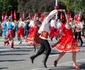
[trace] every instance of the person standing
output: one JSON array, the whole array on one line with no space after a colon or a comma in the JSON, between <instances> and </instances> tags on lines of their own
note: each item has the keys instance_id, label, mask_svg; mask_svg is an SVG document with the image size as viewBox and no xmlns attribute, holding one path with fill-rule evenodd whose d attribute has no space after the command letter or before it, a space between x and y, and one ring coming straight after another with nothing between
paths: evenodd
<instances>
[{"instance_id":1,"label":"person standing","mask_svg":"<svg viewBox=\"0 0 85 70\"><path fill-rule=\"evenodd\" d=\"M82 46L83 42L81 35L81 34L83 27L83 23L81 22L81 18L78 18L77 22L76 20L75 23L75 38L78 42L79 39L81 42L80 46Z\"/></svg>"},{"instance_id":2,"label":"person standing","mask_svg":"<svg viewBox=\"0 0 85 70\"><path fill-rule=\"evenodd\" d=\"M40 27L38 31L38 32L40 35L40 46L41 44L40 48L34 56L33 54L30 58L32 63L34 63L34 59L40 55L45 51L44 59L43 60L43 64L46 69L47 67L47 65L46 65L49 55L51 51L51 48L49 43L47 39L48 39L50 29L49 25L50 27L50 25L49 21L55 16L53 15L57 15L55 14L59 11L57 10L53 10L53 11L48 14L49 13L44 13L45 18L44 19L41 26Z\"/></svg>"},{"instance_id":3,"label":"person standing","mask_svg":"<svg viewBox=\"0 0 85 70\"><path fill-rule=\"evenodd\" d=\"M36 18L36 16L34 19L34 17L30 19L30 21L29 28L30 26L28 37L26 38L26 42L29 42L29 44L34 46L34 51L37 51L38 49L37 44L40 44L39 40L40 42L39 37L38 31L39 27L38 24L39 26L39 22Z\"/></svg>"},{"instance_id":4,"label":"person standing","mask_svg":"<svg viewBox=\"0 0 85 70\"><path fill-rule=\"evenodd\" d=\"M8 32L7 36L11 46L11 48L14 48L14 39L13 41L14 36L14 32L13 31L15 27L15 25L12 21L12 18L10 16L9 18L8 21L9 19L7 27L8 31Z\"/></svg>"},{"instance_id":5,"label":"person standing","mask_svg":"<svg viewBox=\"0 0 85 70\"><path fill-rule=\"evenodd\" d=\"M18 25L18 38L20 39L20 43L18 44L22 44L22 39L24 38L25 39L24 35L25 37L25 23L22 19L21 17Z\"/></svg>"},{"instance_id":6,"label":"person standing","mask_svg":"<svg viewBox=\"0 0 85 70\"><path fill-rule=\"evenodd\" d=\"M79 51L80 51L80 47L79 47L77 42L74 37L71 26L69 23L69 20L67 15L66 14L65 10L61 10L64 12L66 18L62 19L61 20L62 23L64 23L64 25L62 29L62 33L61 37L58 42L53 45L52 47L57 49L57 50L61 52L58 56L58 57L54 62L54 66L56 67L59 60L64 56L66 52L72 52L72 54L73 66L76 70L80 70L80 69L77 64L76 61L76 52Z\"/></svg>"},{"instance_id":7,"label":"person standing","mask_svg":"<svg viewBox=\"0 0 85 70\"><path fill-rule=\"evenodd\" d=\"M5 41L4 40L4 45L8 45L9 43L7 36L8 30L7 30L8 18L6 16L5 19L2 23L1 25L2 31L2 36L4 37Z\"/></svg>"},{"instance_id":8,"label":"person standing","mask_svg":"<svg viewBox=\"0 0 85 70\"><path fill-rule=\"evenodd\" d=\"M27 39L28 36L30 27L29 26L30 22L30 18L28 16L27 19L25 22L26 23L25 28L25 35Z\"/></svg>"}]
</instances>

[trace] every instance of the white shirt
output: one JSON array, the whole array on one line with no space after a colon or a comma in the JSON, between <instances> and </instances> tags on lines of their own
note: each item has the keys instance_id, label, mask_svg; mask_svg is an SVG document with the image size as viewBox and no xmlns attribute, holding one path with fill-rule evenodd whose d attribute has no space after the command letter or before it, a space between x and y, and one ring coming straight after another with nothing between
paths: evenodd
<instances>
[{"instance_id":1,"label":"white shirt","mask_svg":"<svg viewBox=\"0 0 85 70\"><path fill-rule=\"evenodd\" d=\"M54 19L52 19L50 23L50 26L56 28L56 20Z\"/></svg>"},{"instance_id":2,"label":"white shirt","mask_svg":"<svg viewBox=\"0 0 85 70\"><path fill-rule=\"evenodd\" d=\"M25 27L25 23L23 21L19 21L18 27L23 27L24 28Z\"/></svg>"},{"instance_id":3,"label":"white shirt","mask_svg":"<svg viewBox=\"0 0 85 70\"><path fill-rule=\"evenodd\" d=\"M34 27L35 25L34 20L30 20L29 27Z\"/></svg>"},{"instance_id":4,"label":"white shirt","mask_svg":"<svg viewBox=\"0 0 85 70\"><path fill-rule=\"evenodd\" d=\"M55 14L56 16L57 10L52 10L54 11L50 12L48 16L44 19L40 28L38 31L38 33L43 33L41 32L45 31L49 33L50 29L49 25L50 26L49 22L51 18L52 20L52 18ZM41 36L40 38L42 38ZM45 39L44 37L43 39Z\"/></svg>"},{"instance_id":5,"label":"white shirt","mask_svg":"<svg viewBox=\"0 0 85 70\"><path fill-rule=\"evenodd\" d=\"M82 31L83 27L83 23L81 22L79 23L77 23L75 24L77 28L81 28L81 30L75 30L78 32Z\"/></svg>"}]
</instances>

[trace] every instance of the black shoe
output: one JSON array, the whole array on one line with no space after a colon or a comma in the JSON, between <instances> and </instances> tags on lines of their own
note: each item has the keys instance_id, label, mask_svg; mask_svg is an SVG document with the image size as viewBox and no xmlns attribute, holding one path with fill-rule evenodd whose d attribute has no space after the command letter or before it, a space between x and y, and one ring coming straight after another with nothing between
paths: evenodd
<instances>
[{"instance_id":1,"label":"black shoe","mask_svg":"<svg viewBox=\"0 0 85 70\"><path fill-rule=\"evenodd\" d=\"M43 62L44 67L47 68L47 66L45 62Z\"/></svg>"},{"instance_id":2,"label":"black shoe","mask_svg":"<svg viewBox=\"0 0 85 70\"><path fill-rule=\"evenodd\" d=\"M82 41L80 46L84 45L83 44L83 43Z\"/></svg>"},{"instance_id":3,"label":"black shoe","mask_svg":"<svg viewBox=\"0 0 85 70\"><path fill-rule=\"evenodd\" d=\"M32 57L30 57L32 63L34 63L34 58Z\"/></svg>"}]
</instances>

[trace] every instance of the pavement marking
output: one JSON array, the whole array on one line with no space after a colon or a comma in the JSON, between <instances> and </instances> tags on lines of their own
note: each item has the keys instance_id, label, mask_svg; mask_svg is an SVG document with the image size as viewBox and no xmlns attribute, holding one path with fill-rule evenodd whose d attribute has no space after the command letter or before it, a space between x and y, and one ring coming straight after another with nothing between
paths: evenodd
<instances>
[{"instance_id":1,"label":"pavement marking","mask_svg":"<svg viewBox=\"0 0 85 70\"><path fill-rule=\"evenodd\" d=\"M58 66L64 65L67 64L74 63L71 61L67 62L66 62L58 64ZM79 59L81 60L77 60L77 62L84 61L85 61L85 59ZM39 70L44 68L36 68L34 69L30 69L33 70ZM54 66L52 65L50 66L48 67L50 67Z\"/></svg>"}]
</instances>

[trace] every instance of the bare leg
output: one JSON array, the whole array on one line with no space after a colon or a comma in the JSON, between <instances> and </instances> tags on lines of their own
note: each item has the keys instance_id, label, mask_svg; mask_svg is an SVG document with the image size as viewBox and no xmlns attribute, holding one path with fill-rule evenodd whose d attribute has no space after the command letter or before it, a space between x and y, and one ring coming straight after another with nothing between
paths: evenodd
<instances>
[{"instance_id":1,"label":"bare leg","mask_svg":"<svg viewBox=\"0 0 85 70\"><path fill-rule=\"evenodd\" d=\"M60 60L61 57L65 55L64 54L67 52L63 52L61 53L60 53L57 59L57 61Z\"/></svg>"},{"instance_id":2,"label":"bare leg","mask_svg":"<svg viewBox=\"0 0 85 70\"><path fill-rule=\"evenodd\" d=\"M79 70L81 69L77 66L76 61L76 51L73 51L72 54L73 66L75 68L78 70Z\"/></svg>"},{"instance_id":3,"label":"bare leg","mask_svg":"<svg viewBox=\"0 0 85 70\"><path fill-rule=\"evenodd\" d=\"M12 37L10 40L11 49L12 48L14 48L14 41Z\"/></svg>"},{"instance_id":4,"label":"bare leg","mask_svg":"<svg viewBox=\"0 0 85 70\"><path fill-rule=\"evenodd\" d=\"M63 57L66 52L61 52L63 53L60 53L58 57L54 62L54 65L56 68L57 64L58 60L59 61L61 57Z\"/></svg>"},{"instance_id":5,"label":"bare leg","mask_svg":"<svg viewBox=\"0 0 85 70\"><path fill-rule=\"evenodd\" d=\"M22 44L22 36L20 36L20 41L19 45Z\"/></svg>"}]
</instances>

